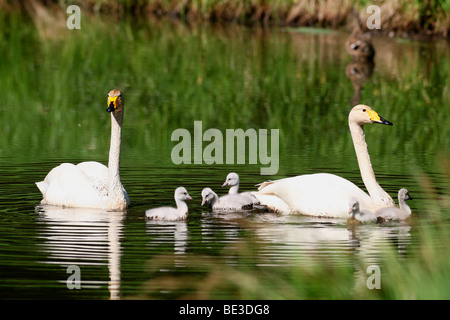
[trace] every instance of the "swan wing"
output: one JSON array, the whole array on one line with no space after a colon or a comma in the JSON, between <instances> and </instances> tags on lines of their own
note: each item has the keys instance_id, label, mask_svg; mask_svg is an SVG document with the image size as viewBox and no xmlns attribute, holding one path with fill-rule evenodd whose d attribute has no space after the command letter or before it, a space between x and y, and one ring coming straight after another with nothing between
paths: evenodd
<instances>
[{"instance_id":1,"label":"swan wing","mask_svg":"<svg viewBox=\"0 0 450 320\"><path fill-rule=\"evenodd\" d=\"M99 184L103 184L107 189L108 177L108 167L98 162L92 161L88 161L86 162L82 162L76 165L79 169L83 171L83 173L91 179Z\"/></svg>"},{"instance_id":2,"label":"swan wing","mask_svg":"<svg viewBox=\"0 0 450 320\"><path fill-rule=\"evenodd\" d=\"M251 199L253 205L259 205L260 203L258 199L251 193L253 192L248 191L247 192L243 192L239 194L242 196L244 196L250 199Z\"/></svg>"},{"instance_id":3,"label":"swan wing","mask_svg":"<svg viewBox=\"0 0 450 320\"><path fill-rule=\"evenodd\" d=\"M377 217L372 213L368 212L359 212L359 213L356 218L356 220L357 220L364 223L371 222L375 222L377 221Z\"/></svg>"},{"instance_id":4,"label":"swan wing","mask_svg":"<svg viewBox=\"0 0 450 320\"><path fill-rule=\"evenodd\" d=\"M70 207L83 207L98 208L103 206L107 198L107 189L101 184L97 184L76 165L69 163L63 163L50 171L43 181L36 183L43 194L42 204L47 204L58 205Z\"/></svg>"},{"instance_id":5,"label":"swan wing","mask_svg":"<svg viewBox=\"0 0 450 320\"><path fill-rule=\"evenodd\" d=\"M377 210L375 214L378 219L379 217L382 221L387 220L403 220L407 219L410 215L405 211L397 207L388 207Z\"/></svg>"},{"instance_id":6,"label":"swan wing","mask_svg":"<svg viewBox=\"0 0 450 320\"><path fill-rule=\"evenodd\" d=\"M245 196L243 196L239 194L229 194L219 198L219 200L214 204L213 209L224 210L240 210L251 209L253 206L253 200Z\"/></svg>"},{"instance_id":7,"label":"swan wing","mask_svg":"<svg viewBox=\"0 0 450 320\"><path fill-rule=\"evenodd\" d=\"M187 214L187 211L184 215L179 212L176 208L168 207L160 207L158 208L157 208L146 210L146 217L152 220L160 220L171 221L180 220L186 218Z\"/></svg>"},{"instance_id":8,"label":"swan wing","mask_svg":"<svg viewBox=\"0 0 450 320\"><path fill-rule=\"evenodd\" d=\"M92 161L85 162L81 162L76 166L81 169L85 175L89 177L94 185L98 186L99 188L107 190L108 188L108 176L109 172L108 167L98 162ZM122 184L122 188L127 206L130 204L130 198Z\"/></svg>"}]
</instances>

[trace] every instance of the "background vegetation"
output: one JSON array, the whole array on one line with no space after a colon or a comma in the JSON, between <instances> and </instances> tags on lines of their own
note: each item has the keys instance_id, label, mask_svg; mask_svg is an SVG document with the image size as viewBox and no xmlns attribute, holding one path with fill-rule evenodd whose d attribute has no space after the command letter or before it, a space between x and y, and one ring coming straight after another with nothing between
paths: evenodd
<instances>
[{"instance_id":1,"label":"background vegetation","mask_svg":"<svg viewBox=\"0 0 450 320\"><path fill-rule=\"evenodd\" d=\"M396 34L402 36L406 35L435 36L447 38L450 25L450 2L443 0L403 0L399 1L391 0L386 1L376 0L372 1L364 0L351 1L347 0L275 0L181 0L177 1L165 0L124 0L120 1L110 0L32 0L23 2L12 0L0 0L0 8L9 11L20 10L37 20L46 19L43 8L54 12L71 4L77 4L85 10L94 14L98 13L121 18L146 18L150 16L160 17L166 16L192 23L203 21L220 22L230 22L248 25L301 26L338 28L344 26L350 27L354 25L354 10L363 22L371 13L366 13L366 8L370 5L378 5L381 10L381 29L377 32Z\"/></svg>"},{"instance_id":2,"label":"background vegetation","mask_svg":"<svg viewBox=\"0 0 450 320\"><path fill-rule=\"evenodd\" d=\"M0 21L0 87L3 93L0 105L0 152L2 163L2 204L11 198L7 184L22 190L16 203L35 204L40 196L32 182L62 159L107 161L109 127L106 111L106 93L115 86L123 90L126 100L126 114L122 163L124 169L123 180L130 195L145 194L134 203L147 205L150 197L147 184L132 184L132 177L155 178L164 171L163 183L178 183L180 175L170 160L170 132L179 127L190 129L194 120L202 120L205 128L280 128L281 161L279 177L321 170L340 173L345 177L358 175L346 121L354 86L344 71L350 62L343 46L347 34L308 34L265 29L179 24L178 20L228 20L240 23L260 23L266 16L268 24L284 24L282 11L295 3L282 1L270 5L259 1L230 2L188 1L177 8L176 21L129 21L96 19L95 12L106 13L101 17L152 14L174 14L174 2L121 1L119 7L112 1L77 2L94 13L83 21L82 32L70 32L65 27L65 13L59 9L69 3L61 1L1 2ZM374 45L377 51L375 73L363 86L361 102L371 105L384 117L394 123L394 127L382 128L374 126L366 129L372 160L379 177L384 180L390 193L395 194L399 184L408 183L415 199L413 208L421 217L411 222L414 246L404 257L395 252L395 245L385 248L382 257L382 290L372 291L366 290L364 262L358 260L350 265L319 264L314 268L283 266L275 269L262 267L257 254L261 240L251 233L243 242L227 245L216 255L191 251L185 254L184 267L174 267L174 254L164 254L148 261L146 267L148 276L139 293L124 296L135 298L168 298L161 291L169 291L170 298L218 299L449 299L450 262L449 253L450 182L449 139L450 64L447 43L438 42L422 43L384 39ZM429 27L432 33L444 32L446 19L439 20L441 9L448 13L447 3L430 1L431 11L437 17ZM131 239L124 237L124 277L135 278L137 268L134 262L126 259L135 249ZM407 1L394 4L398 11L420 20L416 15L423 7L422 2ZM220 182L224 167L218 172L204 169L201 182L214 178ZM14 234L19 238L21 225L29 222L29 215L12 222ZM329 26L329 22L314 21L321 11L311 10L309 24ZM243 6L239 15L229 18L225 8ZM31 16L31 21L16 13L17 6ZM264 5L265 13L258 18L255 7ZM257 175L257 168L241 168L248 174ZM340 10L350 10L351 3L343 1ZM322 9L328 2L308 2L303 5L314 3ZM30 169L25 177L17 163ZM301 13L291 23L301 25ZM201 172L191 167L185 175ZM1 209L9 213L16 207L7 206ZM334 26L347 24L343 19ZM229 264L229 256L238 263ZM158 5L161 9L151 9L151 5Z\"/></svg>"}]
</instances>

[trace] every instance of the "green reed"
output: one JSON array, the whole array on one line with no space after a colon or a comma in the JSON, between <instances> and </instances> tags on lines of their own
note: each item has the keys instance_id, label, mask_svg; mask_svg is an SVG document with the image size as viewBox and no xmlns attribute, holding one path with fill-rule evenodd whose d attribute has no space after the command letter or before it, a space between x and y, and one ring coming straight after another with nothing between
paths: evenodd
<instances>
[{"instance_id":1,"label":"green reed","mask_svg":"<svg viewBox=\"0 0 450 320\"><path fill-rule=\"evenodd\" d=\"M297 34L276 30L258 36L252 29L232 28L213 31L209 28L199 27L191 30L180 24L130 26L127 22L98 22L86 19L80 31L61 30L60 39L48 40L38 38L34 25L15 18L3 19L0 48L6 62L0 66L0 84L6 94L2 102L3 115L1 119L3 130L11 139L1 140L2 150L26 145L29 152L35 155L55 149L80 155L92 152L83 148L87 139L103 153L107 153L109 120L104 110L107 92L114 87L120 88L126 96L126 143L133 149L145 148L151 145L170 145L170 132L179 127L192 128L194 120L202 120L204 128L279 128L281 136L280 146L287 152L300 150L320 155L330 151L337 153L344 148L353 154L346 123L353 89L350 81L344 73L349 60L339 41L329 45L328 49L335 53L334 58L306 54L296 46L307 38L296 40ZM363 86L361 102L370 105L395 125L389 128L374 126L367 128L369 138L384 142L369 144L381 162L388 152L425 154L448 147L448 85L449 63L439 50L433 50L435 57L433 65L426 61L431 57L417 56L399 63L412 72L394 76L375 76ZM345 42L345 35L328 35L328 39L339 37ZM322 42L305 43L310 49ZM376 65L378 72L385 72L384 65ZM392 140L392 136L404 138ZM23 130L32 127L33 131Z\"/></svg>"}]
</instances>

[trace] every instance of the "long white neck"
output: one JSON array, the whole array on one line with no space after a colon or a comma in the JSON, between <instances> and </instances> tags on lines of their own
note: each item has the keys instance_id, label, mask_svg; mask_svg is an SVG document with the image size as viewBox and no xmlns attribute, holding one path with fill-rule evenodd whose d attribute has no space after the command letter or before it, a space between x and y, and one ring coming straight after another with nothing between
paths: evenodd
<instances>
[{"instance_id":1,"label":"long white neck","mask_svg":"<svg viewBox=\"0 0 450 320\"><path fill-rule=\"evenodd\" d=\"M366 187L369 194L374 201L374 205L383 207L390 206L395 204L393 200L386 191L385 192L377 182L371 163L367 145L364 132L361 126L356 123L350 122L349 125L354 146L362 179Z\"/></svg>"},{"instance_id":2,"label":"long white neck","mask_svg":"<svg viewBox=\"0 0 450 320\"><path fill-rule=\"evenodd\" d=\"M405 199L400 200L399 198L399 208L404 211L408 213L408 215L411 215L412 212L411 209L408 204L407 204Z\"/></svg>"},{"instance_id":3,"label":"long white neck","mask_svg":"<svg viewBox=\"0 0 450 320\"><path fill-rule=\"evenodd\" d=\"M212 192L213 198L211 202L210 201L210 206L213 207L214 207L214 205L218 203L219 199L218 195L214 192Z\"/></svg>"},{"instance_id":4,"label":"long white neck","mask_svg":"<svg viewBox=\"0 0 450 320\"><path fill-rule=\"evenodd\" d=\"M121 140L122 131L123 111L118 112L111 112L111 137L109 157L108 168L108 195L109 199L110 209L118 210L122 210L126 208L126 202L120 178L120 162Z\"/></svg>"},{"instance_id":5,"label":"long white neck","mask_svg":"<svg viewBox=\"0 0 450 320\"><path fill-rule=\"evenodd\" d=\"M176 203L178 212L179 212L180 216L187 214L188 211L188 207L185 201L183 200L176 199Z\"/></svg>"},{"instance_id":6,"label":"long white neck","mask_svg":"<svg viewBox=\"0 0 450 320\"><path fill-rule=\"evenodd\" d=\"M239 187L239 183L238 183L235 185L231 186L229 190L229 194L238 194Z\"/></svg>"}]
</instances>

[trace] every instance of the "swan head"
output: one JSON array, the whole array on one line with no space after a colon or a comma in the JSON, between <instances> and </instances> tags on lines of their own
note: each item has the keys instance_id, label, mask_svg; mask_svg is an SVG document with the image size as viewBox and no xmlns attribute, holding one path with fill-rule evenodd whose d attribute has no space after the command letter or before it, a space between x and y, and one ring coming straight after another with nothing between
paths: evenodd
<instances>
[{"instance_id":1,"label":"swan head","mask_svg":"<svg viewBox=\"0 0 450 320\"><path fill-rule=\"evenodd\" d=\"M211 203L214 197L214 191L210 188L204 188L202 191L202 201L201 205L203 206L206 202Z\"/></svg>"},{"instance_id":2,"label":"swan head","mask_svg":"<svg viewBox=\"0 0 450 320\"><path fill-rule=\"evenodd\" d=\"M408 200L412 200L412 197L409 195L409 191L407 189L403 188L399 190L398 195L399 202L401 201Z\"/></svg>"},{"instance_id":3,"label":"swan head","mask_svg":"<svg viewBox=\"0 0 450 320\"><path fill-rule=\"evenodd\" d=\"M359 204L358 200L357 199L352 197L349 201L349 209L348 214L351 215L358 213L360 211Z\"/></svg>"},{"instance_id":4,"label":"swan head","mask_svg":"<svg viewBox=\"0 0 450 320\"><path fill-rule=\"evenodd\" d=\"M108 98L107 102L108 108L105 110L108 112L113 112L122 111L124 106L124 99L122 94L120 90L114 89L108 93Z\"/></svg>"},{"instance_id":5,"label":"swan head","mask_svg":"<svg viewBox=\"0 0 450 320\"><path fill-rule=\"evenodd\" d=\"M233 172L232 172L228 174L225 181L222 186L223 187L228 186L232 187L231 186L239 185L239 177L237 173Z\"/></svg>"},{"instance_id":6,"label":"swan head","mask_svg":"<svg viewBox=\"0 0 450 320\"><path fill-rule=\"evenodd\" d=\"M183 187L178 187L175 191L174 196L176 201L177 200L181 200L183 201L188 200L192 200L192 197L188 194L187 190Z\"/></svg>"},{"instance_id":7,"label":"swan head","mask_svg":"<svg viewBox=\"0 0 450 320\"><path fill-rule=\"evenodd\" d=\"M391 122L383 118L373 109L366 105L360 104L354 107L353 107L349 114L349 123L355 123L361 126L365 124L376 123L388 125L393 125Z\"/></svg>"}]
</instances>

